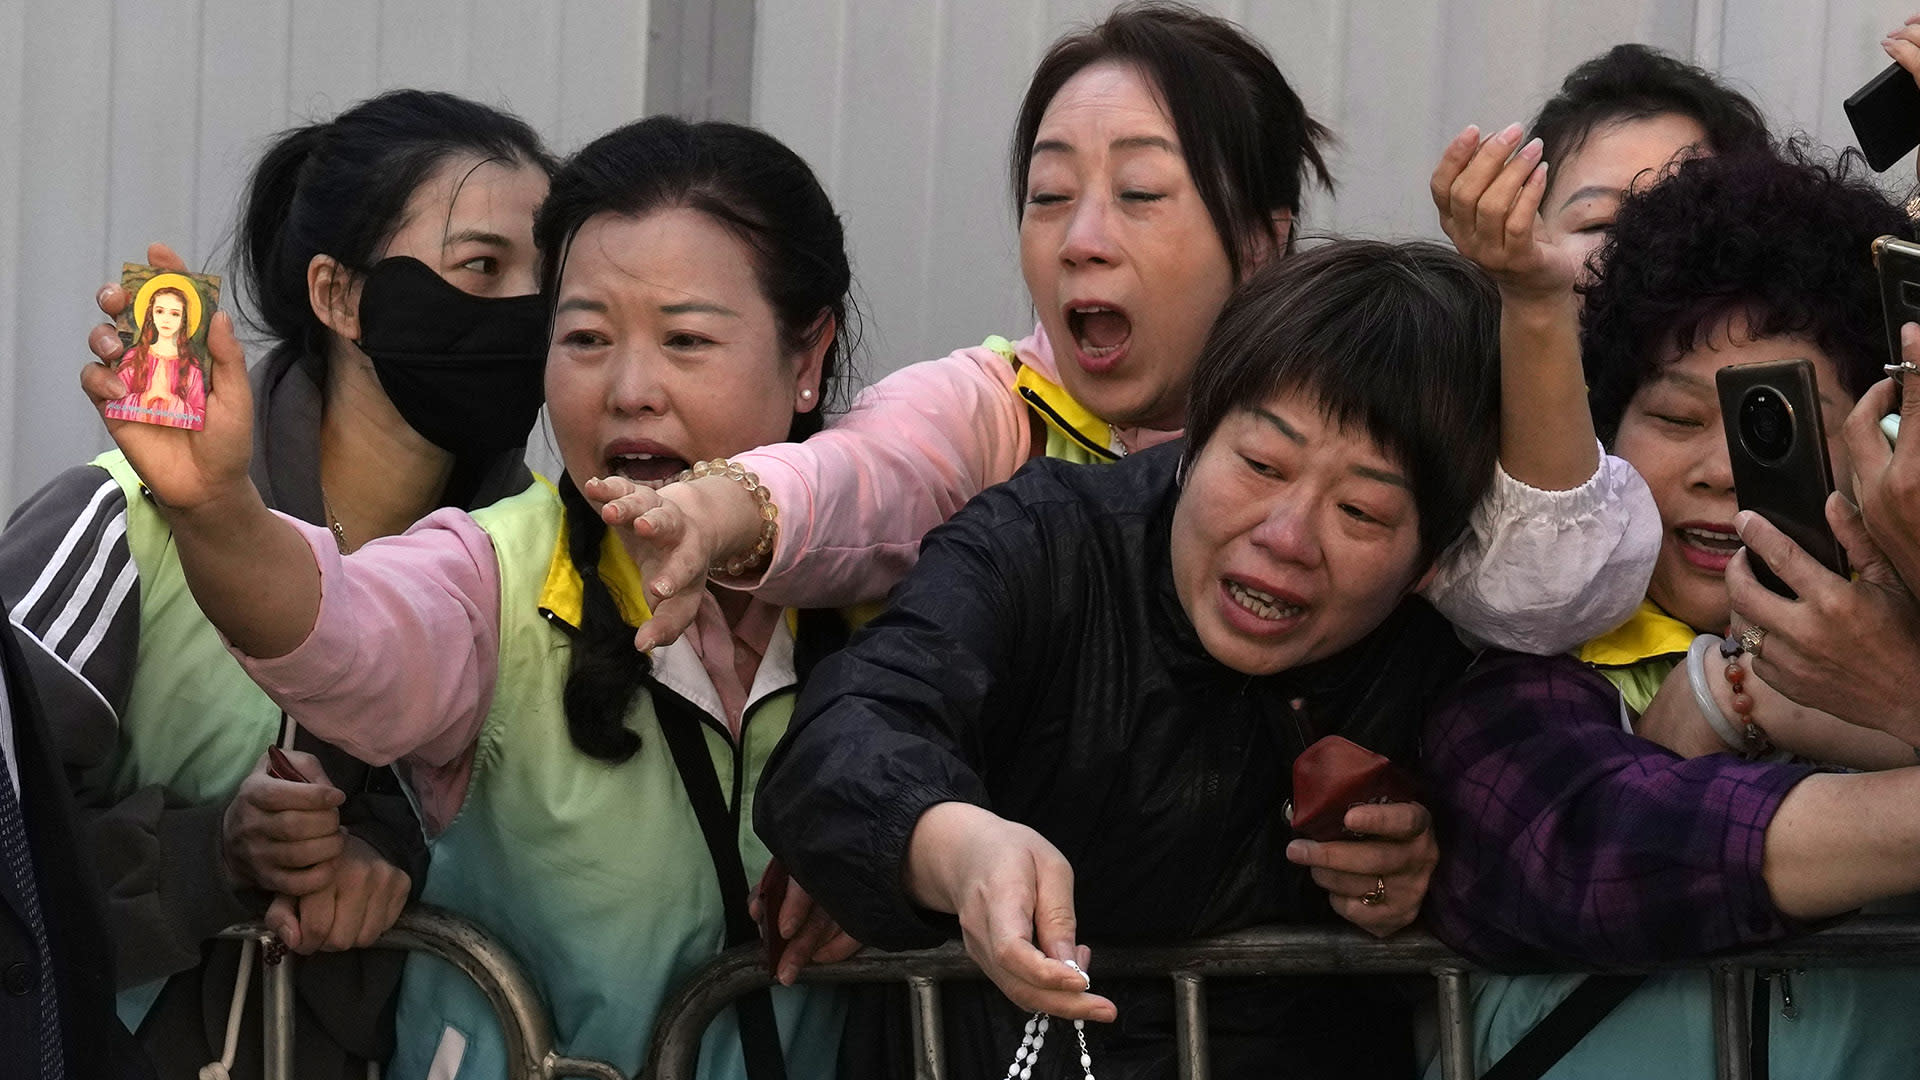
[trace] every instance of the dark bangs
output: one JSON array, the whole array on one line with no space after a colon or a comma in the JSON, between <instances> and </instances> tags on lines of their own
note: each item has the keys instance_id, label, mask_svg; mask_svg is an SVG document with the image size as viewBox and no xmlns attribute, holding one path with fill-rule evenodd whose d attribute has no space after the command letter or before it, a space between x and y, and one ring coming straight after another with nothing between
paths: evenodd
<instances>
[{"instance_id":1,"label":"dark bangs","mask_svg":"<svg viewBox=\"0 0 1920 1080\"><path fill-rule=\"evenodd\" d=\"M1223 310L1198 360L1189 399L1187 458L1192 461L1228 415L1290 392L1310 394L1336 424L1364 432L1408 473L1417 510L1423 558L1431 561L1463 532L1472 509L1490 486L1498 456L1499 305L1495 287L1482 271L1449 248L1426 242L1337 241L1267 265L1238 289Z\"/></svg>"}]
</instances>

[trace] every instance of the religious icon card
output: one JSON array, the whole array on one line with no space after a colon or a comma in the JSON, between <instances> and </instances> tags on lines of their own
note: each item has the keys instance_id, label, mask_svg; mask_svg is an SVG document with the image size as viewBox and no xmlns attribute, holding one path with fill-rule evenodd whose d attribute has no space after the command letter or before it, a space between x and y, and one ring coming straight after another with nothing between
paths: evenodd
<instances>
[{"instance_id":1,"label":"religious icon card","mask_svg":"<svg viewBox=\"0 0 1920 1080\"><path fill-rule=\"evenodd\" d=\"M207 391L210 386L210 355L207 345L208 326L220 300L220 277L130 263L123 265L122 284L132 301L115 322L126 349L114 369L128 388L127 395L107 405L105 417L194 430L204 428Z\"/></svg>"}]
</instances>

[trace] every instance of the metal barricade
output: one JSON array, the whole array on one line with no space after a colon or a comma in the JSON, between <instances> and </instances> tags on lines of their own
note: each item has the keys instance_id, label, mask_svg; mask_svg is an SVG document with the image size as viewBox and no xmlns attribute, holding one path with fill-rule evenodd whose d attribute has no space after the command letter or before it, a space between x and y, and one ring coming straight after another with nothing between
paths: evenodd
<instances>
[{"instance_id":1,"label":"metal barricade","mask_svg":"<svg viewBox=\"0 0 1920 1080\"><path fill-rule=\"evenodd\" d=\"M619 1070L606 1062L566 1057L555 1051L551 1026L542 999L509 953L472 923L436 908L417 906L408 910L377 942L374 948L424 951L446 961L470 978L487 998L502 1031L511 1080L555 1080L562 1077L584 1077L593 1080L627 1080ZM264 966L261 989L266 1080L293 1080L294 1011L292 973L300 958L291 954L280 962ZM259 924L246 924L225 930L220 937L258 940L263 948L274 940L272 933Z\"/></svg>"},{"instance_id":2,"label":"metal barricade","mask_svg":"<svg viewBox=\"0 0 1920 1080\"><path fill-rule=\"evenodd\" d=\"M1467 1080L1474 1075L1471 1012L1467 982L1475 967L1424 932L1407 931L1382 942L1350 928L1269 928L1249 930L1174 946L1099 947L1096 974L1102 978L1170 977L1174 988L1177 1061L1181 1080L1204 1080L1208 1075L1204 980L1211 977L1329 974L1423 974L1436 978L1439 1022L1439 1058L1446 1080ZM1747 988L1751 971L1817 967L1920 966L1920 918L1863 915L1837 927L1760 950L1701 962L1664 964L1641 970L1706 970L1711 981L1719 1080L1745 1080L1749 1075ZM814 984L906 982L912 1010L915 1080L947 1080L939 999L940 981L983 977L956 942L930 951L894 954L867 952L836 964L805 969L801 981ZM644 1075L649 1080L692 1080L702 1035L717 1013L743 994L772 985L762 948L755 945L733 948L700 970L658 1015Z\"/></svg>"}]
</instances>

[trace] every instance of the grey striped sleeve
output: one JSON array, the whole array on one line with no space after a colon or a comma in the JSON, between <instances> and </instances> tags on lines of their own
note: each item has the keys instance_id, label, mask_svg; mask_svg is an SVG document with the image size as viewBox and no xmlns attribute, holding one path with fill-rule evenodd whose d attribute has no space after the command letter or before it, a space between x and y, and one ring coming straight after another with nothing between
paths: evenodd
<instances>
[{"instance_id":1,"label":"grey striped sleeve","mask_svg":"<svg viewBox=\"0 0 1920 1080\"><path fill-rule=\"evenodd\" d=\"M62 473L21 505L0 536L0 594L10 603L14 622L60 665L77 674L118 714L126 704L137 657L139 630L139 580L127 538L127 499L108 472L93 466L79 466Z\"/></svg>"}]
</instances>

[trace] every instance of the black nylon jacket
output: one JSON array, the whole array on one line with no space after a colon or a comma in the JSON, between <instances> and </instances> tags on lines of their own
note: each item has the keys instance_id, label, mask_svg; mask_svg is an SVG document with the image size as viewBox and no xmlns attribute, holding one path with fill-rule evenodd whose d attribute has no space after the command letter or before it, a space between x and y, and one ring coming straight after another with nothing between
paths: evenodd
<instances>
[{"instance_id":1,"label":"black nylon jacket","mask_svg":"<svg viewBox=\"0 0 1920 1080\"><path fill-rule=\"evenodd\" d=\"M1377 631L1340 655L1271 677L1247 677L1205 653L1173 589L1169 549L1179 444L1099 467L1037 460L927 536L919 562L884 613L814 672L799 701L791 732L769 765L756 806L756 828L793 874L858 940L886 949L926 947L958 934L954 920L916 908L899 884L908 841L921 812L940 801L969 801L1038 830L1075 866L1079 940L1093 944L1095 989L1120 1006L1116 1025L1087 1025L1096 1075L1109 1079L1173 1076L1171 1001L1166 982L1101 982L1097 971L1100 942L1177 940L1271 922L1335 922L1324 893L1283 852L1292 835L1282 816L1294 757L1316 737L1335 732L1409 763L1428 702L1462 670L1468 657L1445 622L1418 598L1406 600ZM1209 981L1214 1076L1352 1077L1412 1075L1407 997L1393 984L1331 977ZM1004 1075L1025 1019L988 984L950 984L943 994L953 1075ZM904 1018L881 1014L871 996L850 1023L842 1070L852 1075L903 1075ZM1057 1031L1034 1077L1080 1077L1070 1031Z\"/></svg>"}]
</instances>

